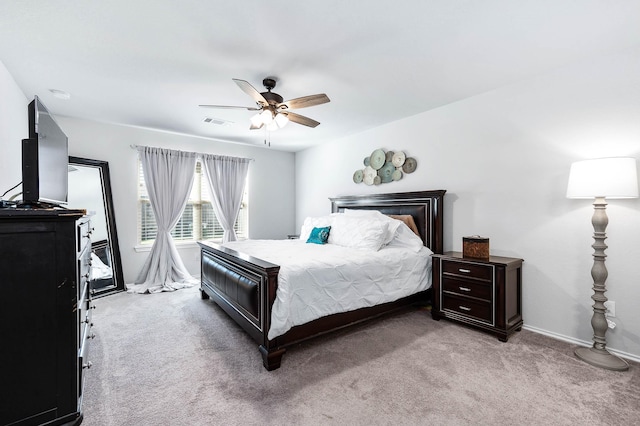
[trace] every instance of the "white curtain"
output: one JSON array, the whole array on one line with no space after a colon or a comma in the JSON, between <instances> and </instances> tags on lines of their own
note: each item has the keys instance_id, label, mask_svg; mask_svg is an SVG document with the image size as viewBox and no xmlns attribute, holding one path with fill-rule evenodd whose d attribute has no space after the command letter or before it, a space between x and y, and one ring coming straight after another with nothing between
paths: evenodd
<instances>
[{"instance_id":1,"label":"white curtain","mask_svg":"<svg viewBox=\"0 0 640 426\"><path fill-rule=\"evenodd\" d=\"M195 285L197 282L186 269L171 237L170 232L180 218L190 194L194 176L196 157L196 153L192 153L158 148L139 146L137 148L143 169L144 177L149 199L157 224L157 235L148 257L133 286L128 287L129 292L142 293L158 293L164 291L171 291Z\"/></svg>"},{"instance_id":2,"label":"white curtain","mask_svg":"<svg viewBox=\"0 0 640 426\"><path fill-rule=\"evenodd\" d=\"M213 199L212 203L216 216L224 231L223 238L223 243L238 240L234 228L234 227L241 205L250 159L206 154L202 154L202 160Z\"/></svg>"}]
</instances>

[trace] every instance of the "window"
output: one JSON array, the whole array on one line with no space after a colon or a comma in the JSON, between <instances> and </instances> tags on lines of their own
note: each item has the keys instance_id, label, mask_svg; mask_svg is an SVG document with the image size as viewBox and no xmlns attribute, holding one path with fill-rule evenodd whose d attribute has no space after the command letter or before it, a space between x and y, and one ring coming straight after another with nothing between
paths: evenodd
<instances>
[{"instance_id":1,"label":"window","mask_svg":"<svg viewBox=\"0 0 640 426\"><path fill-rule=\"evenodd\" d=\"M215 214L211 203L212 197L209 190L207 179L200 161L197 161L193 185L189 199L181 217L171 233L174 240L179 241L221 240L223 236L223 229ZM157 226L149 200L144 179L142 164L138 160L138 189L138 243L143 244L152 244L157 234ZM247 184L245 189L241 206L234 228L239 239L248 238L248 201Z\"/></svg>"}]
</instances>

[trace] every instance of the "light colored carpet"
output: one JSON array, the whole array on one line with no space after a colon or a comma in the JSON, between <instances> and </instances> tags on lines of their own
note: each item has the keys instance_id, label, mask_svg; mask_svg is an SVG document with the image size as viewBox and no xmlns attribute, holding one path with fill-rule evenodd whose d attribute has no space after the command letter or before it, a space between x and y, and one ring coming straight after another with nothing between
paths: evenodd
<instances>
[{"instance_id":1,"label":"light colored carpet","mask_svg":"<svg viewBox=\"0 0 640 426\"><path fill-rule=\"evenodd\" d=\"M287 350L280 369L270 372L264 370L256 344L212 302L200 299L197 287L169 293L146 295L122 293L95 300L95 334L89 357L93 364L86 378L84 400L84 426L165 425L473 425L640 425L640 367L633 362L628 372L612 372L590 366L575 358L572 345L524 330L503 344L493 336L443 320L434 322L425 309L412 309L304 343Z\"/></svg>"}]
</instances>

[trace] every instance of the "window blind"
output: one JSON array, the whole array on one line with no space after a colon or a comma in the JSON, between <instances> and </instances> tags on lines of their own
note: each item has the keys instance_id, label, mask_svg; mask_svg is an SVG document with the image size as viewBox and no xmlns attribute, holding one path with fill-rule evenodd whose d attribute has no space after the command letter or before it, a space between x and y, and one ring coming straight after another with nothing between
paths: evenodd
<instances>
[{"instance_id":1,"label":"window blind","mask_svg":"<svg viewBox=\"0 0 640 426\"><path fill-rule=\"evenodd\" d=\"M212 199L205 174L200 161L196 161L194 181L188 202L181 217L170 233L175 240L180 241L221 240L224 232L214 212L211 201ZM142 164L138 160L138 242L142 244L152 244L157 234L157 226L150 203L144 179ZM234 229L239 239L248 238L248 195L246 184L239 213L234 225Z\"/></svg>"}]
</instances>

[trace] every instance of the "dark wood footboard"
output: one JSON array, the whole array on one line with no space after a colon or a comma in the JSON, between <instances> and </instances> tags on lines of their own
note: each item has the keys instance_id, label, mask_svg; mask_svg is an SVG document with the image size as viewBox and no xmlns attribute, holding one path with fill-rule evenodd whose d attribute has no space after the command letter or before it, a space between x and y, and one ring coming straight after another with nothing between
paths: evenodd
<instances>
[{"instance_id":1,"label":"dark wood footboard","mask_svg":"<svg viewBox=\"0 0 640 426\"><path fill-rule=\"evenodd\" d=\"M260 350L263 355L263 365L269 370L278 368L284 350L280 350L270 343L267 337L270 325L271 313L271 307L275 299L278 282L279 266L254 257L245 255L217 244L201 242L201 295L203 299L211 298L247 332L260 346Z\"/></svg>"},{"instance_id":2,"label":"dark wood footboard","mask_svg":"<svg viewBox=\"0 0 640 426\"><path fill-rule=\"evenodd\" d=\"M218 244L201 242L201 295L203 299L211 298L258 343L264 366L268 371L280 367L282 357L287 347L322 334L380 316L414 303L427 301L430 290L418 293L396 301L353 311L331 315L292 328L287 333L272 340L268 339L271 316L271 309L276 296L278 281L279 266L254 257L227 248ZM442 202L445 190L392 194L379 194L366 197L341 197L332 199L332 211L340 211L346 208L376 209L388 214L412 214L419 229L424 242L436 253L442 253Z\"/></svg>"}]
</instances>

